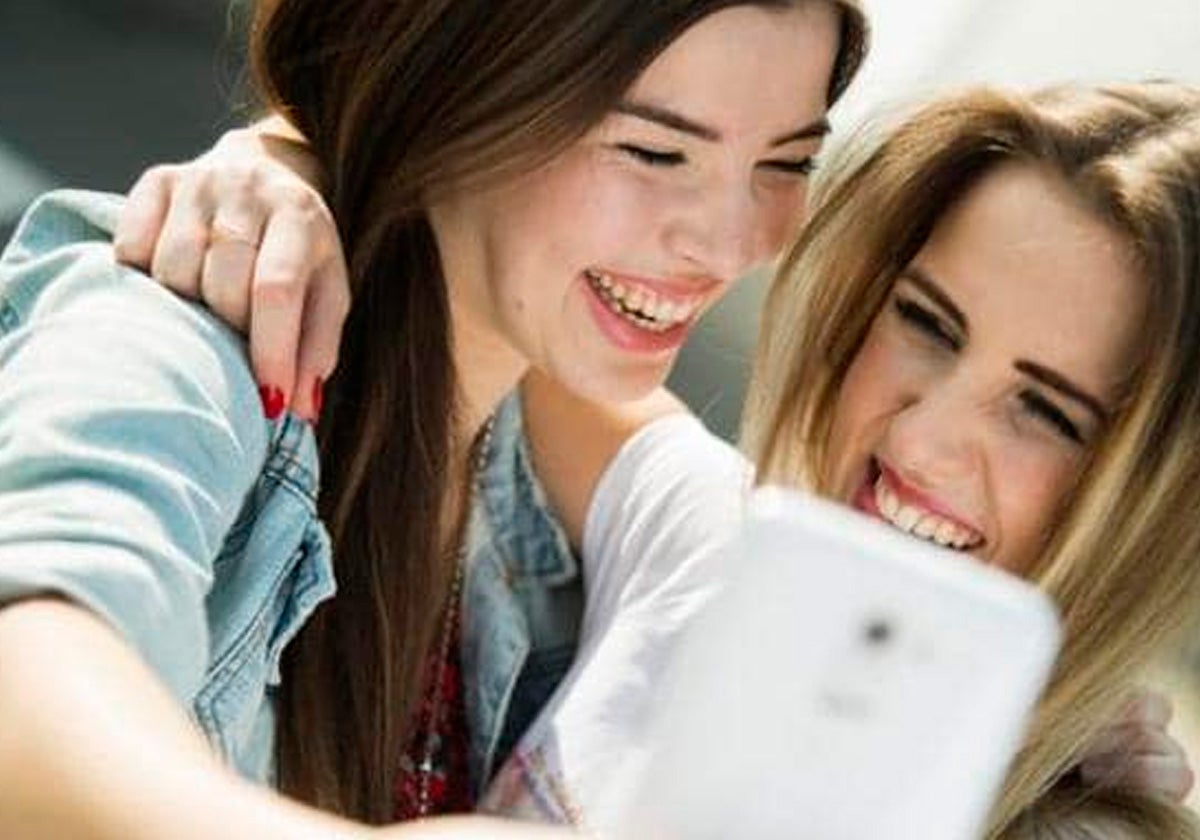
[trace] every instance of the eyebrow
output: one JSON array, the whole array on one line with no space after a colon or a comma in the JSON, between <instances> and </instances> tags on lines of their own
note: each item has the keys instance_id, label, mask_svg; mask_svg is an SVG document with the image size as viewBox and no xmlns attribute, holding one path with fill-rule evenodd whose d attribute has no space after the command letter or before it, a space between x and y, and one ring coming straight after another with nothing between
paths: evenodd
<instances>
[{"instance_id":1,"label":"eyebrow","mask_svg":"<svg viewBox=\"0 0 1200 840\"><path fill-rule=\"evenodd\" d=\"M920 289L941 307L962 332L969 335L969 325L968 320L963 312L933 278L921 267L911 264L899 273L904 278Z\"/></svg>"},{"instance_id":2,"label":"eyebrow","mask_svg":"<svg viewBox=\"0 0 1200 840\"><path fill-rule=\"evenodd\" d=\"M1014 364L1015 369L1087 408L1102 423L1107 421L1109 413L1101 401L1057 372L1038 363L1019 358ZM925 270L915 265L910 265L901 272L901 276L913 283L945 310L963 332L968 333L968 323L965 315Z\"/></svg>"},{"instance_id":3,"label":"eyebrow","mask_svg":"<svg viewBox=\"0 0 1200 840\"><path fill-rule=\"evenodd\" d=\"M1108 411L1099 400L1055 371L1028 360L1018 360L1013 364L1017 370L1039 381L1043 384L1057 391L1064 396L1084 406L1094 414L1102 424L1108 420Z\"/></svg>"},{"instance_id":4,"label":"eyebrow","mask_svg":"<svg viewBox=\"0 0 1200 840\"><path fill-rule=\"evenodd\" d=\"M709 142L718 142L722 140L722 133L715 128L696 121L665 107L623 99L615 108L616 112L654 123L667 128L687 134ZM769 145L775 147L798 141L823 137L829 133L830 125L827 119L823 117L814 122L772 139Z\"/></svg>"}]
</instances>

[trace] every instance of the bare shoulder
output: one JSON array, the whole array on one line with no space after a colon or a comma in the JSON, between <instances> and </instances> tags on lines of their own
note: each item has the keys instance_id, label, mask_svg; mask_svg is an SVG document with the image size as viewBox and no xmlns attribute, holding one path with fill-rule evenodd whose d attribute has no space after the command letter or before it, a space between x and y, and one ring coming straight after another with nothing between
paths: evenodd
<instances>
[{"instance_id":1,"label":"bare shoulder","mask_svg":"<svg viewBox=\"0 0 1200 840\"><path fill-rule=\"evenodd\" d=\"M605 469L628 439L648 424L663 417L685 413L689 410L679 399L662 387L639 401L624 403L600 403L578 397L539 372L531 372L523 381L521 387L525 427L535 470L552 507L564 526L572 545L578 548L592 495Z\"/></svg>"}]
</instances>

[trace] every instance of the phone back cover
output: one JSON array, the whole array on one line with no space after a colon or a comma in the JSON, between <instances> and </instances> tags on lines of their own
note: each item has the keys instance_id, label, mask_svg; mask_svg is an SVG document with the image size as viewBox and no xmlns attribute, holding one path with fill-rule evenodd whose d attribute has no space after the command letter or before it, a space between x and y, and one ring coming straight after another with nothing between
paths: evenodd
<instances>
[{"instance_id":1,"label":"phone back cover","mask_svg":"<svg viewBox=\"0 0 1200 840\"><path fill-rule=\"evenodd\" d=\"M1058 619L1048 599L1032 586L962 555L925 543L840 506L788 491L758 490L741 536L728 550L729 583L698 622L675 659L645 753L630 764L640 783L629 816L629 835L677 838L812 838L822 840L961 840L977 836L1052 664L1058 641Z\"/></svg>"}]
</instances>

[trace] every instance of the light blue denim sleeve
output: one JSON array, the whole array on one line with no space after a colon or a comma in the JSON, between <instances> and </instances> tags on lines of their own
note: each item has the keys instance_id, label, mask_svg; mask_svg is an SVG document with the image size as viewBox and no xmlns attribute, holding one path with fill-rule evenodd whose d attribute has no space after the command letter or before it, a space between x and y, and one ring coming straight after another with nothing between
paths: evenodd
<instances>
[{"instance_id":1,"label":"light blue denim sleeve","mask_svg":"<svg viewBox=\"0 0 1200 840\"><path fill-rule=\"evenodd\" d=\"M201 684L209 656L205 601L212 584L214 561L264 463L270 434L240 340L201 308L176 298L153 281L114 262L108 238L119 204L115 196L63 191L43 197L26 216L0 261L0 603L41 593L56 593L90 608L110 622L135 647L181 700L190 698Z\"/></svg>"}]
</instances>

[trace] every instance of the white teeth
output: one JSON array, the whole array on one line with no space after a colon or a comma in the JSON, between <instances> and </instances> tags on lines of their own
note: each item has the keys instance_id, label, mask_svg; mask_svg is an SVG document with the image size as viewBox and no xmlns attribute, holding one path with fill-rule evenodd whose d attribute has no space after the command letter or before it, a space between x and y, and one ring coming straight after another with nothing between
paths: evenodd
<instances>
[{"instance_id":1,"label":"white teeth","mask_svg":"<svg viewBox=\"0 0 1200 840\"><path fill-rule=\"evenodd\" d=\"M902 529L906 531L913 532L915 526L921 517L921 512L914 508L907 506L902 506L896 518L895 523Z\"/></svg>"},{"instance_id":2,"label":"white teeth","mask_svg":"<svg viewBox=\"0 0 1200 840\"><path fill-rule=\"evenodd\" d=\"M938 527L939 523L933 516L925 515L916 523L911 532L917 536L927 539L932 538Z\"/></svg>"},{"instance_id":3,"label":"white teeth","mask_svg":"<svg viewBox=\"0 0 1200 840\"><path fill-rule=\"evenodd\" d=\"M605 273L586 268L584 275L592 287L612 311L639 327L652 332L664 332L684 322L695 315L702 301L698 298L688 301L673 301L662 298L652 291L643 287L628 287Z\"/></svg>"},{"instance_id":4,"label":"white teeth","mask_svg":"<svg viewBox=\"0 0 1200 840\"><path fill-rule=\"evenodd\" d=\"M935 541L944 546L948 546L958 542L955 538L959 529L949 522L941 522L933 535Z\"/></svg>"},{"instance_id":5,"label":"white teeth","mask_svg":"<svg viewBox=\"0 0 1200 840\"><path fill-rule=\"evenodd\" d=\"M673 323L679 321L676 304L660 299L649 304L643 311L657 321L667 323Z\"/></svg>"},{"instance_id":6,"label":"white teeth","mask_svg":"<svg viewBox=\"0 0 1200 840\"><path fill-rule=\"evenodd\" d=\"M899 512L900 504L896 496L884 485L882 481L876 481L876 489L877 505L886 518L890 520L894 520Z\"/></svg>"},{"instance_id":7,"label":"white teeth","mask_svg":"<svg viewBox=\"0 0 1200 840\"><path fill-rule=\"evenodd\" d=\"M894 492L885 484L882 475L875 482L874 489L876 506L887 521L898 528L920 538L933 541L943 546L959 550L966 549L979 541L979 537L966 529L936 514L907 505L902 504Z\"/></svg>"}]
</instances>

